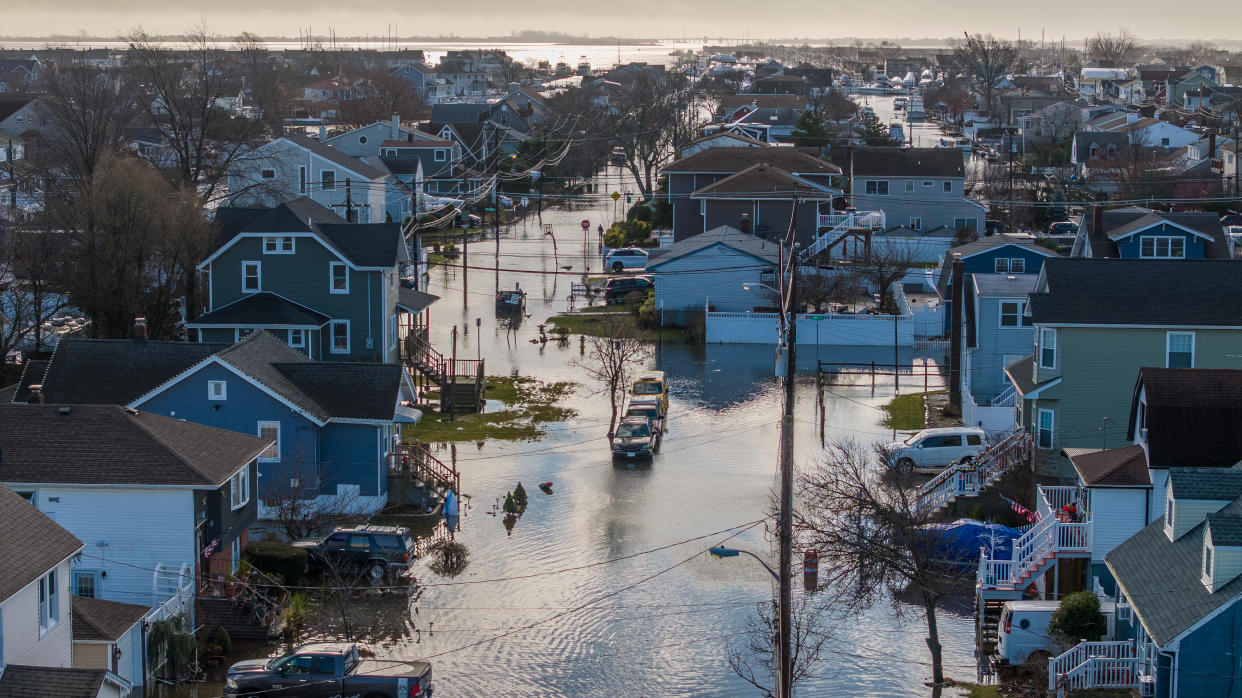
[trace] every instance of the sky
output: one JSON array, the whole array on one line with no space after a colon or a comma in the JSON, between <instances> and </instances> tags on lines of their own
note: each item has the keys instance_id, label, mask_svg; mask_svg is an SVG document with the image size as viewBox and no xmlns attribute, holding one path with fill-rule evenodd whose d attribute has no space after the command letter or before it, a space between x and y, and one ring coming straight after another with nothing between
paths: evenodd
<instances>
[{"instance_id":1,"label":"sky","mask_svg":"<svg viewBox=\"0 0 1242 698\"><path fill-rule=\"evenodd\" d=\"M1013 40L1021 28L1022 38L1038 39L1043 28L1048 40L1075 40L1099 31L1114 32L1122 27L1147 40L1235 39L1231 32L1242 25L1242 0L1197 0L1193 12L1170 11L1168 3L1157 0L1099 1L1047 0L1031 3L961 0L932 4L922 0L876 0L850 5L811 0L786 0L757 13L754 0L715 0L711 3L682 0L628 0L623 3L606 3L588 10L562 0L472 0L461 5L461 13L448 13L453 3L403 4L406 9L384 12L384 4L351 5L323 0L217 0L207 2L184 0L36 0L7 6L0 24L0 36L92 35L109 37L140 25L151 33L174 33L202 23L217 34L232 35L244 30L263 35L296 37L300 28L312 27L316 34L325 34L331 26L338 36L363 35L383 36L394 22L401 35L446 36L505 36L519 29L541 29L592 35L671 38L708 36L757 39L850 37L957 37L964 31L993 33ZM1055 20L1055 26L1040 26L1040 20Z\"/></svg>"}]
</instances>

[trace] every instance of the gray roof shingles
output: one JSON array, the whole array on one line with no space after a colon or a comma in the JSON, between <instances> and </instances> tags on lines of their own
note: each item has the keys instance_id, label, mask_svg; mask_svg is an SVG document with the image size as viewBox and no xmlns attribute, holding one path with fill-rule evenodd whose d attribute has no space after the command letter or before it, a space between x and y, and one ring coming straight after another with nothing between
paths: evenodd
<instances>
[{"instance_id":1,"label":"gray roof shingles","mask_svg":"<svg viewBox=\"0 0 1242 698\"><path fill-rule=\"evenodd\" d=\"M0 696L7 698L92 698L99 694L105 680L106 670L101 669L68 668L16 665L8 665L0 679Z\"/></svg>"},{"instance_id":2,"label":"gray roof shingles","mask_svg":"<svg viewBox=\"0 0 1242 698\"><path fill-rule=\"evenodd\" d=\"M1169 471L1169 484L1176 499L1222 501L1230 501L1242 495L1242 468L1221 469L1217 468L1174 468Z\"/></svg>"},{"instance_id":3,"label":"gray roof shingles","mask_svg":"<svg viewBox=\"0 0 1242 698\"><path fill-rule=\"evenodd\" d=\"M72 598L73 628L73 640L118 641L134 624L139 622L151 608L147 606L78 596Z\"/></svg>"},{"instance_id":4,"label":"gray roof shingles","mask_svg":"<svg viewBox=\"0 0 1242 698\"><path fill-rule=\"evenodd\" d=\"M801 152L794 148L776 147L762 148L708 148L673 162L662 169L663 173L704 173L727 174L737 173L756 164L767 164L786 172L801 175L835 175L841 173L841 167Z\"/></svg>"},{"instance_id":5,"label":"gray roof shingles","mask_svg":"<svg viewBox=\"0 0 1242 698\"><path fill-rule=\"evenodd\" d=\"M647 268L650 272L670 262L715 245L724 245L775 264L779 261L779 249L778 245L728 226L721 226L711 230L685 238L668 248Z\"/></svg>"},{"instance_id":6,"label":"gray roof shingles","mask_svg":"<svg viewBox=\"0 0 1242 698\"><path fill-rule=\"evenodd\" d=\"M319 328L331 319L324 314L269 292L261 292L242 297L241 299L200 316L193 321L186 324L191 327L212 326L283 325Z\"/></svg>"},{"instance_id":7,"label":"gray roof shingles","mask_svg":"<svg viewBox=\"0 0 1242 698\"><path fill-rule=\"evenodd\" d=\"M34 483L218 487L239 469L250 462L272 442L265 439L111 405L0 405L0 447L4 457L0 464L0 481L12 483Z\"/></svg>"},{"instance_id":8,"label":"gray roof shingles","mask_svg":"<svg viewBox=\"0 0 1242 698\"><path fill-rule=\"evenodd\" d=\"M45 401L49 403L103 404L127 404L150 391L226 346L222 344L154 341L80 339L64 339L59 343L43 377L42 390Z\"/></svg>"},{"instance_id":9,"label":"gray roof shingles","mask_svg":"<svg viewBox=\"0 0 1242 698\"><path fill-rule=\"evenodd\" d=\"M311 151L317 155L330 161L337 165L350 170L370 179L384 178L384 172L363 162L358 159L317 140L302 135L286 134L284 138Z\"/></svg>"},{"instance_id":10,"label":"gray roof shingles","mask_svg":"<svg viewBox=\"0 0 1242 698\"><path fill-rule=\"evenodd\" d=\"M1242 369L1228 369L1143 367L1139 371L1131 404L1128 438L1133 439L1140 394L1145 393L1147 432L1146 443L1150 466L1162 468L1187 466L1226 468L1242 461L1242 431L1237 426L1242 423Z\"/></svg>"},{"instance_id":11,"label":"gray roof shingles","mask_svg":"<svg viewBox=\"0 0 1242 698\"><path fill-rule=\"evenodd\" d=\"M0 603L45 574L56 565L83 548L83 543L11 489L0 484L0 560L5 561L0 567Z\"/></svg>"},{"instance_id":12,"label":"gray roof shingles","mask_svg":"<svg viewBox=\"0 0 1242 698\"><path fill-rule=\"evenodd\" d=\"M852 149L852 174L857 177L889 176L906 177L940 177L951 178L964 177L964 154L956 148L857 147Z\"/></svg>"},{"instance_id":13,"label":"gray roof shingles","mask_svg":"<svg viewBox=\"0 0 1242 698\"><path fill-rule=\"evenodd\" d=\"M1144 227L1167 222L1190 229L1207 236L1211 240L1205 241L1205 257L1209 259L1230 259L1230 253L1218 215L1212 213L1192 212L1167 213L1136 206L1101 211L1101 226L1096 230L1094 215L1090 211L1082 217L1083 233L1090 242L1092 258L1119 258L1120 254L1116 241L1123 238Z\"/></svg>"},{"instance_id":14,"label":"gray roof shingles","mask_svg":"<svg viewBox=\"0 0 1242 698\"><path fill-rule=\"evenodd\" d=\"M769 198L778 199L790 199L794 197L830 199L841 192L809 182L776 167L761 162L743 170L698 189L692 194L692 198L718 198L751 199Z\"/></svg>"}]
</instances>

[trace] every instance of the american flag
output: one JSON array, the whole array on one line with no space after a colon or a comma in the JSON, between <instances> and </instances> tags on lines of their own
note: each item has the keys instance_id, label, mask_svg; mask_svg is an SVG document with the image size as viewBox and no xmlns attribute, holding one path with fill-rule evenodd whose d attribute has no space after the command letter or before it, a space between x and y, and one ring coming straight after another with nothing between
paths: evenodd
<instances>
[{"instance_id":1,"label":"american flag","mask_svg":"<svg viewBox=\"0 0 1242 698\"><path fill-rule=\"evenodd\" d=\"M219 544L220 542L220 538L216 538L207 546L203 550L203 558L209 558Z\"/></svg>"},{"instance_id":2,"label":"american flag","mask_svg":"<svg viewBox=\"0 0 1242 698\"><path fill-rule=\"evenodd\" d=\"M1029 523L1035 523L1039 517L1037 513L1029 510L1022 505L1011 499L1001 496L1000 498L1004 501L1009 504L1013 511L1021 515L1026 517Z\"/></svg>"}]
</instances>

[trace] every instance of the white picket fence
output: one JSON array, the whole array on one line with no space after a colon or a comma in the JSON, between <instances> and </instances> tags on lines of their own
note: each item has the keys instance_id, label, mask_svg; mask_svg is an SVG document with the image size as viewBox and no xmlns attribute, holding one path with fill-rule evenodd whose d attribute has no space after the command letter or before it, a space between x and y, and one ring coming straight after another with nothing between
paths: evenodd
<instances>
[{"instance_id":1,"label":"white picket fence","mask_svg":"<svg viewBox=\"0 0 1242 698\"><path fill-rule=\"evenodd\" d=\"M826 346L887 346L912 347L914 342L914 323L911 315L821 314L799 314L797 318L797 343ZM708 312L706 316L706 339L707 343L740 344L777 344L779 330L779 314L744 312L738 313Z\"/></svg>"}]
</instances>

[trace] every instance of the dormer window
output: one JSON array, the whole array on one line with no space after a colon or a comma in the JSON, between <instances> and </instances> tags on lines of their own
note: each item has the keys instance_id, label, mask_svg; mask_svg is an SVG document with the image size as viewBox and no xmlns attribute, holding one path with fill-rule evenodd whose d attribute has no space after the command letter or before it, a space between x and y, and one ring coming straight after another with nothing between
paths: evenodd
<instances>
[{"instance_id":1,"label":"dormer window","mask_svg":"<svg viewBox=\"0 0 1242 698\"><path fill-rule=\"evenodd\" d=\"M1207 535L1205 535L1203 554L1203 581L1210 589L1213 585L1213 548Z\"/></svg>"},{"instance_id":2,"label":"dormer window","mask_svg":"<svg viewBox=\"0 0 1242 698\"><path fill-rule=\"evenodd\" d=\"M1173 534L1175 530L1175 502L1171 492L1166 499L1166 529L1169 534L1170 539L1173 539Z\"/></svg>"}]
</instances>

